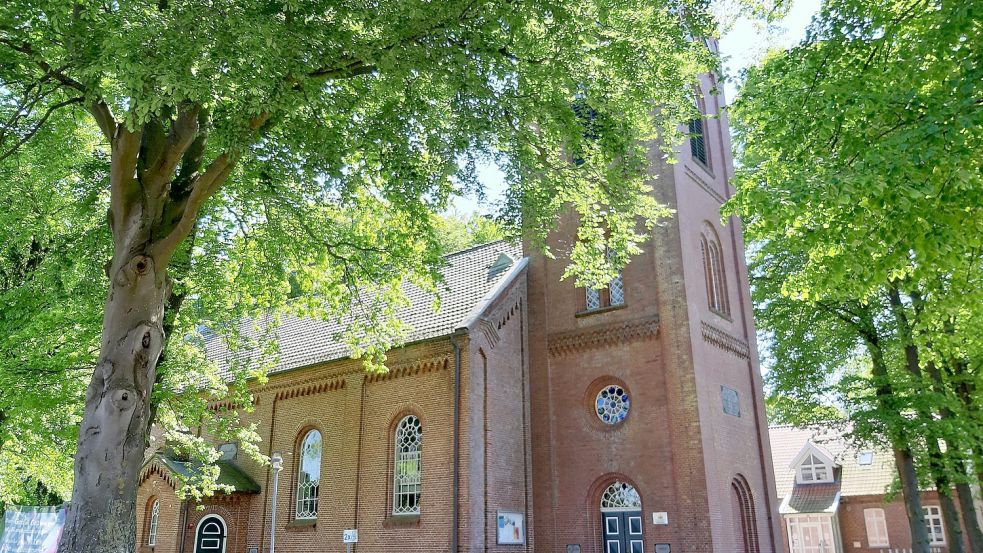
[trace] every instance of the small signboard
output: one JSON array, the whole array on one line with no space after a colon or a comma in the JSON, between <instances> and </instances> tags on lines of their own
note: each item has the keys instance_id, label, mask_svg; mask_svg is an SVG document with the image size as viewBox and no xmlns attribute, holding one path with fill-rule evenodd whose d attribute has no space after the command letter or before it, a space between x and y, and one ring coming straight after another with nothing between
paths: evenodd
<instances>
[{"instance_id":1,"label":"small signboard","mask_svg":"<svg viewBox=\"0 0 983 553\"><path fill-rule=\"evenodd\" d=\"M668 525L668 512L653 512L652 515L653 525Z\"/></svg>"},{"instance_id":2,"label":"small signboard","mask_svg":"<svg viewBox=\"0 0 983 553\"><path fill-rule=\"evenodd\" d=\"M581 546L578 544L568 544L566 547L566 553L581 553Z\"/></svg>"},{"instance_id":3,"label":"small signboard","mask_svg":"<svg viewBox=\"0 0 983 553\"><path fill-rule=\"evenodd\" d=\"M497 512L497 543L507 545L521 545L525 543L524 514L516 512L502 511Z\"/></svg>"},{"instance_id":4,"label":"small signboard","mask_svg":"<svg viewBox=\"0 0 983 553\"><path fill-rule=\"evenodd\" d=\"M670 553L671 549L670 544L666 544L662 543L663 544L656 544L655 547L655 553Z\"/></svg>"},{"instance_id":5,"label":"small signboard","mask_svg":"<svg viewBox=\"0 0 983 553\"><path fill-rule=\"evenodd\" d=\"M344 529L343 532L343 543L349 544L350 543L358 543L358 529Z\"/></svg>"}]
</instances>

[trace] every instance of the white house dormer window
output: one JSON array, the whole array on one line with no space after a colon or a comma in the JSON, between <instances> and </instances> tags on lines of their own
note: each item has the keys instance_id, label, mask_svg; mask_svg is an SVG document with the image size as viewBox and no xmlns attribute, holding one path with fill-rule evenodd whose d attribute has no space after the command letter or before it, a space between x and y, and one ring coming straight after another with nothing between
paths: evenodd
<instances>
[{"instance_id":1,"label":"white house dormer window","mask_svg":"<svg viewBox=\"0 0 983 553\"><path fill-rule=\"evenodd\" d=\"M814 454L809 454L800 464L798 468L798 483L821 483L833 481L832 472L832 466L831 466Z\"/></svg>"}]
</instances>

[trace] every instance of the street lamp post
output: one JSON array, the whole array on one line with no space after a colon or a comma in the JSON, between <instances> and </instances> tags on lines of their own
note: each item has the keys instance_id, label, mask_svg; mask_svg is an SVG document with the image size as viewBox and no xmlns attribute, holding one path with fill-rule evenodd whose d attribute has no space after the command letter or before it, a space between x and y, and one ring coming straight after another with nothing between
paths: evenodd
<instances>
[{"instance_id":1,"label":"street lamp post","mask_svg":"<svg viewBox=\"0 0 983 553\"><path fill-rule=\"evenodd\" d=\"M276 524L277 502L278 480L278 476L283 466L283 458L279 452L275 452L271 458L273 474L272 504L271 517L271 523L270 542L269 553L275 553L275 540Z\"/></svg>"}]
</instances>

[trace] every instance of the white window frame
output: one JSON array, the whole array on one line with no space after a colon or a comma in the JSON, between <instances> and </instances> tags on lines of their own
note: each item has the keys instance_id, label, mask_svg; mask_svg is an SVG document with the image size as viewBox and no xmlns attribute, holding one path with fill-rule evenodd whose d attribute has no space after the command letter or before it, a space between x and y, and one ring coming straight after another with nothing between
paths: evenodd
<instances>
[{"instance_id":1,"label":"white window frame","mask_svg":"<svg viewBox=\"0 0 983 553\"><path fill-rule=\"evenodd\" d=\"M419 515L421 511L420 506L422 495L422 424L416 416L410 415L402 418L397 426L395 438L393 474L393 494L392 515ZM400 499L416 495L415 500L411 501L409 507ZM416 436L409 436L408 432L413 432ZM411 467L413 470L404 470L404 467Z\"/></svg>"},{"instance_id":2,"label":"white window frame","mask_svg":"<svg viewBox=\"0 0 983 553\"><path fill-rule=\"evenodd\" d=\"M159 520L160 502L157 498L152 505L151 509L148 533L148 539L147 544L152 547L156 545L156 540Z\"/></svg>"},{"instance_id":3,"label":"white window frame","mask_svg":"<svg viewBox=\"0 0 983 553\"><path fill-rule=\"evenodd\" d=\"M319 496L320 472L323 459L323 435L316 429L311 429L305 433L300 443L298 454L295 512L295 518L299 520L313 520L317 519ZM318 471L318 480L305 479L304 462L307 456L306 451L308 439L316 434L320 445L320 450L317 454L316 464Z\"/></svg>"},{"instance_id":4,"label":"white window frame","mask_svg":"<svg viewBox=\"0 0 983 553\"><path fill-rule=\"evenodd\" d=\"M923 512L925 521L930 539L930 545L935 546L946 546L945 526L940 506L931 505L929 506L923 506ZM938 533L934 529L937 524Z\"/></svg>"},{"instance_id":5,"label":"white window frame","mask_svg":"<svg viewBox=\"0 0 983 553\"><path fill-rule=\"evenodd\" d=\"M868 547L872 548L879 547L890 547L885 512L883 508L868 508L864 510L864 518L867 536Z\"/></svg>"},{"instance_id":6,"label":"white window frame","mask_svg":"<svg viewBox=\"0 0 983 553\"><path fill-rule=\"evenodd\" d=\"M810 452L797 467L797 483L804 484L831 483L834 481L833 476L833 467L821 459L815 453ZM822 478L818 477L821 471L826 475Z\"/></svg>"},{"instance_id":7,"label":"white window frame","mask_svg":"<svg viewBox=\"0 0 983 553\"><path fill-rule=\"evenodd\" d=\"M799 553L805 549L802 538L802 531L805 526L811 526L819 530L820 546L831 552L838 551L839 535L833 517L827 514L821 515L814 514L804 515L786 515L786 526L790 553Z\"/></svg>"}]
</instances>

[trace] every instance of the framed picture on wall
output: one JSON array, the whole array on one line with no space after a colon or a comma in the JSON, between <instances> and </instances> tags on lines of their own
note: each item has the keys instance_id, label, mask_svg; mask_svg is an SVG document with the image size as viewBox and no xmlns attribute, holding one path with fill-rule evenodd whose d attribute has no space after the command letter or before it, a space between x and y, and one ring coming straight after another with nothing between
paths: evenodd
<instances>
[{"instance_id":1,"label":"framed picture on wall","mask_svg":"<svg viewBox=\"0 0 983 553\"><path fill-rule=\"evenodd\" d=\"M524 514L516 512L504 511L497 512L497 543L503 545L521 545L525 543L525 537Z\"/></svg>"}]
</instances>

